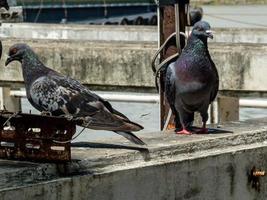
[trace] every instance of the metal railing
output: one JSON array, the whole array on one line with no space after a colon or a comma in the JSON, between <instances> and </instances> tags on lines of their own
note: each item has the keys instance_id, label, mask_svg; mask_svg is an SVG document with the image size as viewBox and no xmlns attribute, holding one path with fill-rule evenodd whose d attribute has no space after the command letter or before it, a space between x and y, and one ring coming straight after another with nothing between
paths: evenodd
<instances>
[{"instance_id":1,"label":"metal railing","mask_svg":"<svg viewBox=\"0 0 267 200\"><path fill-rule=\"evenodd\" d=\"M108 92L96 91L97 94L106 100L110 101L123 102L147 103L159 103L159 99L160 99L158 94L152 94L138 93L138 94L123 92L115 92L117 93L112 92ZM240 97L239 102L240 107L244 107L263 108L267 108L267 100L261 99L251 99L241 98ZM22 98L26 98L26 91L20 90L11 90L10 92L10 96Z\"/></svg>"}]
</instances>

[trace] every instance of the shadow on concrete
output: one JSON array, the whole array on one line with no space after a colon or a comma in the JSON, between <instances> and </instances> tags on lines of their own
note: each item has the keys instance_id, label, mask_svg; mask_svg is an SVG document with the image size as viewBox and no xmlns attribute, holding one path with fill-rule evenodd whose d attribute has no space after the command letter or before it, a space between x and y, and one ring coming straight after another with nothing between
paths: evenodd
<instances>
[{"instance_id":1,"label":"shadow on concrete","mask_svg":"<svg viewBox=\"0 0 267 200\"><path fill-rule=\"evenodd\" d=\"M89 142L73 142L75 143L71 143L71 147L75 147L90 148L99 148L104 149L102 148L111 149L119 149L134 150L139 151L144 159L146 161L150 160L150 156L148 148L135 146L122 145L114 144L101 143Z\"/></svg>"},{"instance_id":2,"label":"shadow on concrete","mask_svg":"<svg viewBox=\"0 0 267 200\"><path fill-rule=\"evenodd\" d=\"M136 150L142 152L149 152L147 148L143 147L133 146L124 145L112 144L103 143L87 142L73 142L75 143L71 143L71 147L75 147L90 148L102 148L115 149L119 149Z\"/></svg>"},{"instance_id":3,"label":"shadow on concrete","mask_svg":"<svg viewBox=\"0 0 267 200\"><path fill-rule=\"evenodd\" d=\"M193 126L189 128L191 129L190 130L195 134L216 134L229 133L233 133L233 131L229 130L222 129L218 128L208 128L208 132L206 133L194 133L201 128Z\"/></svg>"}]
</instances>

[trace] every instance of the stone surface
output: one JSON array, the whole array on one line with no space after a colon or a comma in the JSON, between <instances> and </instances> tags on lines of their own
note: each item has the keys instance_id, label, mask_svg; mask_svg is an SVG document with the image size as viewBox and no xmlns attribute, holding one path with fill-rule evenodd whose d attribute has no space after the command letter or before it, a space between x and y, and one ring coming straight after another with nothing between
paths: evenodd
<instances>
[{"instance_id":1,"label":"stone surface","mask_svg":"<svg viewBox=\"0 0 267 200\"><path fill-rule=\"evenodd\" d=\"M113 86L116 90L116 87L149 88L154 88L154 77L151 68L151 63L152 57L157 48L157 44L152 42L117 42L81 41L60 40L62 41L48 40L10 39L3 39L4 50L3 57L0 62L3 67L9 47L16 42L26 42L34 49L44 63L58 71L81 81L86 84L102 86ZM210 43L209 47L211 55L219 71L220 83L220 89L267 90L267 86L265 74L267 74L266 59L267 61L267 46L264 44L243 44L221 43ZM0 81L22 81L22 73L18 63L14 62L7 67L0 68Z\"/></svg>"},{"instance_id":2,"label":"stone surface","mask_svg":"<svg viewBox=\"0 0 267 200\"><path fill-rule=\"evenodd\" d=\"M266 0L192 0L192 3L198 5L201 3L201 4L214 5L214 4L217 5L246 5L250 4L254 5L257 4L264 4L264 6L267 2Z\"/></svg>"},{"instance_id":3,"label":"stone surface","mask_svg":"<svg viewBox=\"0 0 267 200\"><path fill-rule=\"evenodd\" d=\"M57 24L15 23L3 23L0 27L0 34L1 38L14 38L37 39L52 39L69 40L104 41L120 41L157 42L158 38L157 27L149 26L109 26L89 25L67 24ZM267 43L267 32L265 28L212 28L215 32L214 39L209 42L217 42L250 43Z\"/></svg>"},{"instance_id":4,"label":"stone surface","mask_svg":"<svg viewBox=\"0 0 267 200\"><path fill-rule=\"evenodd\" d=\"M267 125L266 127L267 118L258 120L230 123L224 125L222 129L231 130L235 133L182 136L175 135L171 132L155 134L143 134L143 138L147 143L149 152L143 152L124 150L73 148L72 153L73 161L64 166L52 164L39 164L35 163L1 160L0 171L1 176L0 183L0 200L13 199L62 199L66 200L77 199L94 199L98 200L105 199L115 200L132 199L151 199L155 200L172 199L199 199L212 200L216 199L245 200L254 199L265 200L267 186L265 182L265 177L260 178L261 189L259 193L253 189L248 181L248 174L253 166L259 169L266 169L267 165L266 155L267 151ZM121 138L120 140L109 140L110 143L130 144Z\"/></svg>"},{"instance_id":5,"label":"stone surface","mask_svg":"<svg viewBox=\"0 0 267 200\"><path fill-rule=\"evenodd\" d=\"M217 104L218 116L217 118L221 121L219 122L234 121L238 121L239 119L239 106L240 108L239 102L239 98L222 96L219 96L217 99Z\"/></svg>"},{"instance_id":6,"label":"stone surface","mask_svg":"<svg viewBox=\"0 0 267 200\"><path fill-rule=\"evenodd\" d=\"M27 38L32 39L51 39L74 40L86 40L115 41L157 41L158 38L157 29L156 27L144 26L111 26L92 25L66 24L56 24L20 23L16 24L12 23L3 23L0 27L0 33L1 37Z\"/></svg>"}]
</instances>

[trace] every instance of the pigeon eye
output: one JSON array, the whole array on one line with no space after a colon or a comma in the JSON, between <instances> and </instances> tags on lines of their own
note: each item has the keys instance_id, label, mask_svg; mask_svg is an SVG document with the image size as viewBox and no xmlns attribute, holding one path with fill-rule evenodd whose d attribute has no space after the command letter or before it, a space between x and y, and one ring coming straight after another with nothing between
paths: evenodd
<instances>
[{"instance_id":1,"label":"pigeon eye","mask_svg":"<svg viewBox=\"0 0 267 200\"><path fill-rule=\"evenodd\" d=\"M11 51L11 54L16 54L18 50L15 48L14 47Z\"/></svg>"}]
</instances>

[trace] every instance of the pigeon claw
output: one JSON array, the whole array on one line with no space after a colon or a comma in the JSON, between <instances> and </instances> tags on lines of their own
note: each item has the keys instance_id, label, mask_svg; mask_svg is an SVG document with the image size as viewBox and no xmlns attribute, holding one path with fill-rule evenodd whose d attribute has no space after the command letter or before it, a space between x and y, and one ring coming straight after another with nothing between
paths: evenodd
<instances>
[{"instance_id":1,"label":"pigeon claw","mask_svg":"<svg viewBox=\"0 0 267 200\"><path fill-rule=\"evenodd\" d=\"M191 135L192 133L185 129L180 130L182 131L177 131L176 134L187 135Z\"/></svg>"}]
</instances>

